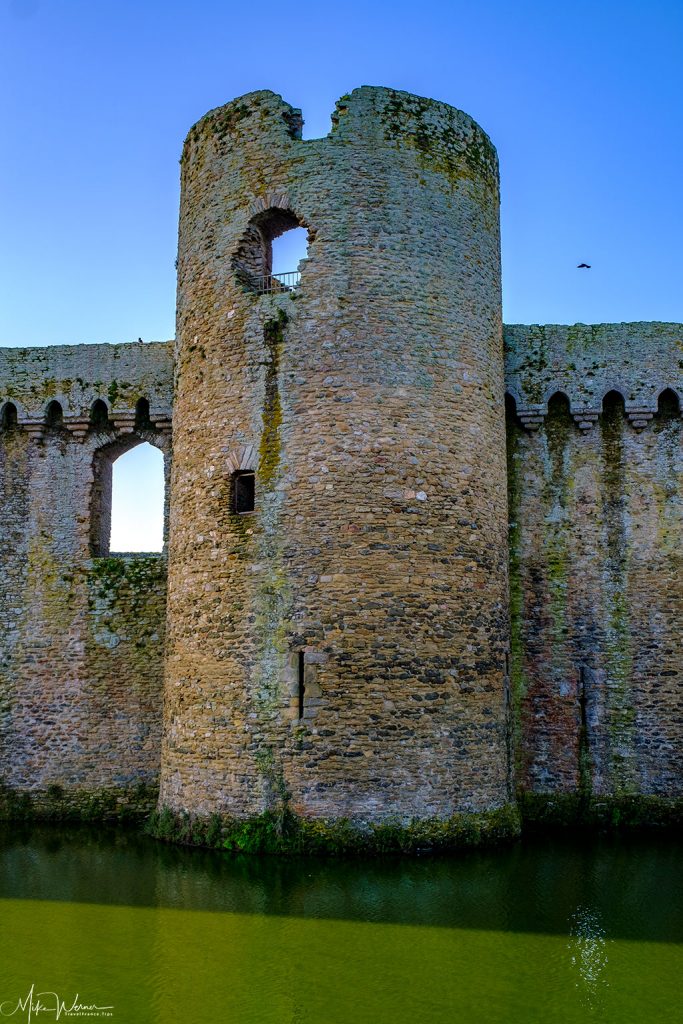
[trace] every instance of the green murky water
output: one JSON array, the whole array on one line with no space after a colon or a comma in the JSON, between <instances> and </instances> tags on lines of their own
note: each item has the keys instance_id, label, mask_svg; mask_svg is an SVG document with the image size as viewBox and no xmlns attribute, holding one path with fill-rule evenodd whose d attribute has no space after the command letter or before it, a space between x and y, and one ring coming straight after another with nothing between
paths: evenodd
<instances>
[{"instance_id":1,"label":"green murky water","mask_svg":"<svg viewBox=\"0 0 683 1024\"><path fill-rule=\"evenodd\" d=\"M655 1023L681 1021L681 979L683 975L683 856L673 840L618 839L573 843L564 839L520 844L507 849L443 859L337 863L239 860L215 853L179 850L129 835L60 830L6 835L0 845L0 1013L17 1023L28 1021L28 993L52 992L66 1004L113 1006L107 1019L123 1024L217 1022L221 1024L466 1024L560 1024L576 1022ZM55 1020L54 996L46 995L32 1021Z\"/></svg>"}]
</instances>

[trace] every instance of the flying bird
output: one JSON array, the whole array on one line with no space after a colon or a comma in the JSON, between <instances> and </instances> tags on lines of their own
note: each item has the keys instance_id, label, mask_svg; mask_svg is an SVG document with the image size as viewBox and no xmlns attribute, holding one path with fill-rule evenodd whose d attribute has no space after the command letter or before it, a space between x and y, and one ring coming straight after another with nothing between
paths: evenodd
<instances>
[{"instance_id":1,"label":"flying bird","mask_svg":"<svg viewBox=\"0 0 683 1024\"><path fill-rule=\"evenodd\" d=\"M591 265L584 263L582 263L577 266L577 269L585 268L590 270L591 266Z\"/></svg>"}]
</instances>

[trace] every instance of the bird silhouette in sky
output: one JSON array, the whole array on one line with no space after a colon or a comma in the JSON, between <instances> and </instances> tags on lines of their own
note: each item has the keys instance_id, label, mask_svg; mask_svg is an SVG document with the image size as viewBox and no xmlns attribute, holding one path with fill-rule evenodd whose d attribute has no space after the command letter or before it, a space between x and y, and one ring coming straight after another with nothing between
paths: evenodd
<instances>
[{"instance_id":1,"label":"bird silhouette in sky","mask_svg":"<svg viewBox=\"0 0 683 1024\"><path fill-rule=\"evenodd\" d=\"M582 264L577 265L577 269L585 268L586 269L590 269L591 265L584 263L580 263Z\"/></svg>"}]
</instances>

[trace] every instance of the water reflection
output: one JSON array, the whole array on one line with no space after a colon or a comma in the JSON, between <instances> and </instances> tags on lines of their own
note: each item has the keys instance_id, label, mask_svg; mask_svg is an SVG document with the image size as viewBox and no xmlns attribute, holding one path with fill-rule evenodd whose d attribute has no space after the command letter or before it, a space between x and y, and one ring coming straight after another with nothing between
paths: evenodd
<instances>
[{"instance_id":1,"label":"water reflection","mask_svg":"<svg viewBox=\"0 0 683 1024\"><path fill-rule=\"evenodd\" d=\"M571 964L577 975L575 982L583 1005L594 1011L601 1008L601 988L608 985L606 970L608 962L606 933L600 922L598 914L592 909L579 906L569 919L569 932L571 937L568 947L570 954Z\"/></svg>"},{"instance_id":2,"label":"water reflection","mask_svg":"<svg viewBox=\"0 0 683 1024\"><path fill-rule=\"evenodd\" d=\"M682 958L681 853L672 841L650 840L520 843L510 848L440 859L333 862L314 860L261 860L173 848L128 833L54 830L6 832L0 840L0 1001L18 998L33 985L115 1006L115 1020L147 1024L208 1021L242 1024L587 1024L668 1024L677 1018Z\"/></svg>"},{"instance_id":3,"label":"water reflection","mask_svg":"<svg viewBox=\"0 0 683 1024\"><path fill-rule=\"evenodd\" d=\"M606 937L675 942L683 941L683 909L680 888L673 883L683 872L683 856L674 839L595 839L573 842L563 839L519 843L500 849L443 858L334 861L243 857L167 846L133 833L114 831L38 829L20 832L7 830L0 837L0 898L55 900L311 918L323 918L473 929L571 935L578 972L588 980L590 956L596 958Z\"/></svg>"}]
</instances>

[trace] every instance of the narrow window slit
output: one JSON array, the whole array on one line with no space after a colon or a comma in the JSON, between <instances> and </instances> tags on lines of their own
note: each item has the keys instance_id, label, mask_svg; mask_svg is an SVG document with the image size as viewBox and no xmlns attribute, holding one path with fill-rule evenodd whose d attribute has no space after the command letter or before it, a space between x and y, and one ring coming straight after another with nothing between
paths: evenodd
<instances>
[{"instance_id":1,"label":"narrow window slit","mask_svg":"<svg viewBox=\"0 0 683 1024\"><path fill-rule=\"evenodd\" d=\"M585 669L580 666L579 673L579 698L580 720L580 725L583 733L587 728L586 688L585 683Z\"/></svg>"},{"instance_id":2,"label":"narrow window slit","mask_svg":"<svg viewBox=\"0 0 683 1024\"><path fill-rule=\"evenodd\" d=\"M298 718L301 720L304 716L304 707L305 685L304 681L305 663L305 656L304 651L299 651L298 668Z\"/></svg>"}]
</instances>

